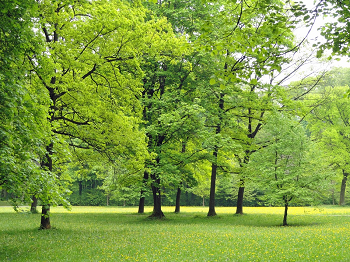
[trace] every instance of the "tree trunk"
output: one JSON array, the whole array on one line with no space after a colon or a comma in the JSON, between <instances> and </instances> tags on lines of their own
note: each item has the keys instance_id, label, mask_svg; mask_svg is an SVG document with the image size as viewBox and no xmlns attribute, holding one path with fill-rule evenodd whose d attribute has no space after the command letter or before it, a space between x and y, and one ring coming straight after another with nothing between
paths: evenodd
<instances>
[{"instance_id":1,"label":"tree trunk","mask_svg":"<svg viewBox=\"0 0 350 262\"><path fill-rule=\"evenodd\" d=\"M209 211L207 216L216 216L215 207L215 196L217 169L217 158L219 149L217 145L215 145L213 151L213 161L212 165L211 182L210 190L209 203ZM216 127L215 134L220 134L221 132L221 125L222 117L224 106L224 94L220 93L219 103L218 105L220 110L219 113L219 122L218 122ZM227 63L225 63L225 66L224 68L226 71L227 67Z\"/></svg>"},{"instance_id":2,"label":"tree trunk","mask_svg":"<svg viewBox=\"0 0 350 262\"><path fill-rule=\"evenodd\" d=\"M348 173L343 170L343 177L341 185L340 198L339 205L344 205L345 203L345 197L346 185Z\"/></svg>"},{"instance_id":3,"label":"tree trunk","mask_svg":"<svg viewBox=\"0 0 350 262\"><path fill-rule=\"evenodd\" d=\"M139 214L143 214L144 212L145 197L144 196L141 196L139 201L139 205L138 212ZM142 191L141 194L142 195Z\"/></svg>"},{"instance_id":4,"label":"tree trunk","mask_svg":"<svg viewBox=\"0 0 350 262\"><path fill-rule=\"evenodd\" d=\"M43 205L42 207L41 222L40 229L51 229L50 218L50 205Z\"/></svg>"},{"instance_id":5,"label":"tree trunk","mask_svg":"<svg viewBox=\"0 0 350 262\"><path fill-rule=\"evenodd\" d=\"M180 213L180 203L181 189L181 185L180 185L177 190L176 201L175 213Z\"/></svg>"},{"instance_id":6,"label":"tree trunk","mask_svg":"<svg viewBox=\"0 0 350 262\"><path fill-rule=\"evenodd\" d=\"M176 199L175 213L180 213L180 202L181 192L182 182L180 182L180 183L177 190ZM186 151L186 142L182 141L182 144L181 153L185 153Z\"/></svg>"},{"instance_id":7,"label":"tree trunk","mask_svg":"<svg viewBox=\"0 0 350 262\"><path fill-rule=\"evenodd\" d=\"M38 213L37 206L38 199L37 199L35 195L33 195L32 198L32 200L30 212L33 214L34 214Z\"/></svg>"},{"instance_id":8,"label":"tree trunk","mask_svg":"<svg viewBox=\"0 0 350 262\"><path fill-rule=\"evenodd\" d=\"M241 182L242 183L240 187L239 186L238 195L236 211L236 214L243 214L243 200L244 192L245 188L242 179Z\"/></svg>"},{"instance_id":9,"label":"tree trunk","mask_svg":"<svg viewBox=\"0 0 350 262\"><path fill-rule=\"evenodd\" d=\"M159 178L155 178L155 175L151 175L151 177L153 180L152 187L153 199L154 205L152 215L149 217L159 218L159 219L164 217L164 215L161 209L161 195L160 184L160 180Z\"/></svg>"},{"instance_id":10,"label":"tree trunk","mask_svg":"<svg viewBox=\"0 0 350 262\"><path fill-rule=\"evenodd\" d=\"M240 188L239 186L237 201L236 214L243 214L243 203L245 186L244 182L244 178L243 176L240 180ZM250 157L251 152L248 150L246 150L243 162L245 165L249 163ZM241 163L240 166L240 167L244 167Z\"/></svg>"},{"instance_id":11,"label":"tree trunk","mask_svg":"<svg viewBox=\"0 0 350 262\"><path fill-rule=\"evenodd\" d=\"M139 204L138 213L143 214L144 212L145 196L144 197L145 190L142 188L141 190ZM149 175L147 171L144 171L143 182L143 187L145 187L148 179Z\"/></svg>"},{"instance_id":12,"label":"tree trunk","mask_svg":"<svg viewBox=\"0 0 350 262\"><path fill-rule=\"evenodd\" d=\"M216 185L217 167L217 163L216 165L218 149L216 148L215 147L213 154L215 163L212 163L212 167L211 182L210 190L209 207L209 211L207 215L208 216L216 216L215 207L215 191Z\"/></svg>"},{"instance_id":13,"label":"tree trunk","mask_svg":"<svg viewBox=\"0 0 350 262\"><path fill-rule=\"evenodd\" d=\"M42 209L41 220L40 229L49 229L51 228L50 221L50 204L48 203L42 203ZM53 148L53 142L51 142L46 148L46 153L45 158L42 162L41 160L41 167L44 169L46 169L51 172L53 171L53 164L52 160Z\"/></svg>"},{"instance_id":14,"label":"tree trunk","mask_svg":"<svg viewBox=\"0 0 350 262\"><path fill-rule=\"evenodd\" d=\"M109 206L109 194L107 194L106 199L106 206Z\"/></svg>"},{"instance_id":15,"label":"tree trunk","mask_svg":"<svg viewBox=\"0 0 350 262\"><path fill-rule=\"evenodd\" d=\"M283 226L287 226L287 219L288 205L288 201L285 201L284 217L283 220Z\"/></svg>"},{"instance_id":16,"label":"tree trunk","mask_svg":"<svg viewBox=\"0 0 350 262\"><path fill-rule=\"evenodd\" d=\"M202 200L202 206L205 207L205 197L203 195Z\"/></svg>"}]
</instances>

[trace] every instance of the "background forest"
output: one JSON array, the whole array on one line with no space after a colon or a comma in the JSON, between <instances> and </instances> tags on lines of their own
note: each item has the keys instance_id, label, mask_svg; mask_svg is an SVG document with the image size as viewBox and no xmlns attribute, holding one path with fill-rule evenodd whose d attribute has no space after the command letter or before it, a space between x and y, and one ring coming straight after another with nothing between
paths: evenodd
<instances>
[{"instance_id":1,"label":"background forest","mask_svg":"<svg viewBox=\"0 0 350 262\"><path fill-rule=\"evenodd\" d=\"M33 213L42 205L41 228L50 228L50 205L139 205L139 213L143 213L145 204L153 206L153 217L163 218L162 205L175 205L175 212L180 212L180 205L209 205L208 216L216 216L215 206L234 206L237 214L243 214L243 206L284 206L287 211L289 205L334 204L347 204L346 183L350 168L350 100L348 96L350 68L332 68L333 58L349 54L349 5L338 1L322 0L311 6L299 2L279 0L216 1L188 0L151 1L87 0L25 0L20 1L1 1L0 30L0 181L1 199L10 201L16 206L31 203ZM308 37L322 16L332 18L319 29L320 37L316 42ZM319 64L326 65L326 70L317 70Z\"/></svg>"}]
</instances>

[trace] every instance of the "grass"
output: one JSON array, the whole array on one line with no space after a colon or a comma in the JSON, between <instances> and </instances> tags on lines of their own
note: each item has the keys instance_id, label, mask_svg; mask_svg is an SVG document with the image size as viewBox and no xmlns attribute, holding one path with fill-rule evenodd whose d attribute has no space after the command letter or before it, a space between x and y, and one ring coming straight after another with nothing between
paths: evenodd
<instances>
[{"instance_id":1,"label":"grass","mask_svg":"<svg viewBox=\"0 0 350 262\"><path fill-rule=\"evenodd\" d=\"M73 207L71 212L59 207L52 209L51 223L56 228L52 230L38 230L41 215L32 215L25 212L16 213L9 207L0 207L0 261L349 261L350 229L350 208L340 207L305 208L301 207L290 208L288 219L290 226L282 228L283 208L245 208L243 217L234 215L235 208L217 208L218 217L206 218L207 208L197 207L182 207L180 215L173 213L174 207L164 207L165 219L161 220L147 219L151 208L146 208L146 214L141 215L137 214L137 208L105 207Z\"/></svg>"}]
</instances>

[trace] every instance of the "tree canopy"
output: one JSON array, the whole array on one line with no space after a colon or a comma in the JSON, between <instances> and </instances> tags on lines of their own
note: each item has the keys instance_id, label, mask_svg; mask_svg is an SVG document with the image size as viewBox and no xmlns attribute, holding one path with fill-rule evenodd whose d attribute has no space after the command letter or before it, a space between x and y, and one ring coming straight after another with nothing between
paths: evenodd
<instances>
[{"instance_id":1,"label":"tree canopy","mask_svg":"<svg viewBox=\"0 0 350 262\"><path fill-rule=\"evenodd\" d=\"M301 25L312 26L317 15L335 16L337 23L327 23L320 31L327 41L315 44L318 58L327 49L333 50L331 55L347 55L349 51L348 20L350 16L347 3L322 0L316 3L313 10L308 10L304 4L297 2L269 0L230 1L218 0L213 2L173 0L153 2L130 1L86 0L38 1L1 1L0 60L0 189L12 199L14 205L39 201L42 208L41 228L51 228L49 214L51 205L69 205L69 189L76 188L78 197L72 195L73 202L83 196L84 187L90 181L89 191L97 190L107 204L114 201L133 202L139 199L139 212L143 212L146 198L153 207L152 217L163 218L162 202L176 197L176 212L180 211L181 193L204 201L209 198L209 216L215 216L216 199L236 206L236 214L242 214L245 195L261 204L283 204L287 209L290 204L309 203L316 199L315 191L320 191L318 201L326 201L328 191L335 182L341 186L340 203L345 203L345 187L348 174L348 98L343 96L348 92L348 69L337 69L328 74L317 75L287 83L288 76L280 76L294 63L292 74L301 69L312 55L299 59L298 54L304 50L307 36L295 37L295 29ZM323 160L316 155L317 151L322 153Z\"/></svg>"}]
</instances>

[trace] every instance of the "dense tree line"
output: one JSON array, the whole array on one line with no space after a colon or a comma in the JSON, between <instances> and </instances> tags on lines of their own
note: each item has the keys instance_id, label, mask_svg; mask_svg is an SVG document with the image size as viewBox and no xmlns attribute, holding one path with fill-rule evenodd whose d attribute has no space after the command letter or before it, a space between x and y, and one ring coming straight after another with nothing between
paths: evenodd
<instances>
[{"instance_id":1,"label":"dense tree line","mask_svg":"<svg viewBox=\"0 0 350 262\"><path fill-rule=\"evenodd\" d=\"M53 1L1 1L0 62L0 106L1 110L0 143L0 189L14 204L31 203L34 212L38 199L42 207L41 228L50 229L50 206L76 204L138 204L140 213L144 212L144 205L153 204L153 217L163 218L162 204L175 204L175 212L180 212L180 203L190 205L209 204L208 216L216 216L215 205L235 205L237 214L243 214L243 205L285 205L284 225L287 225L287 210L290 205L329 202L341 180L340 205L345 203L346 181L349 173L348 152L348 98L343 98L347 90L348 71L338 69L326 74L317 75L289 83L288 79L307 63L310 56L297 58L306 43L307 35L299 40L294 34L294 29L302 24L311 28L316 18L322 14L332 14L341 23L329 23L321 29L326 41L316 44L317 57L348 54L348 6L342 2L321 0L310 11L300 2L265 0L203 2L199 0L182 1L178 0L139 2L114 0L78 1L73 0ZM74 192L70 197L69 187Z\"/></svg>"}]
</instances>

